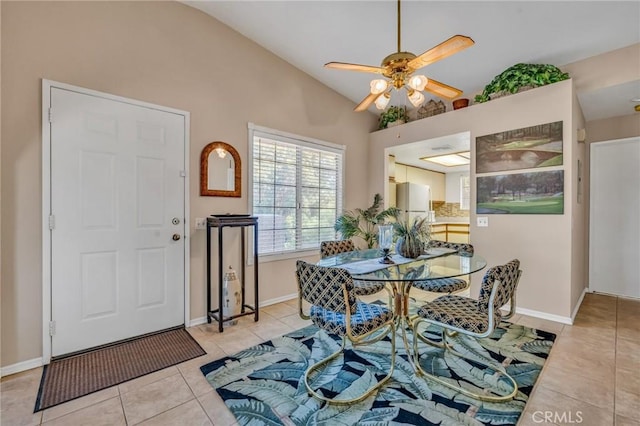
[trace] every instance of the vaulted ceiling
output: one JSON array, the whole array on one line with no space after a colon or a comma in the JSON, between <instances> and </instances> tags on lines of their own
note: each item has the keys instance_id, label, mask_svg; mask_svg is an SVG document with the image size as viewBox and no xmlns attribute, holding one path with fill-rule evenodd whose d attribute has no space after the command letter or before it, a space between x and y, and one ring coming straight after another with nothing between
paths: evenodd
<instances>
[{"instance_id":1,"label":"vaulted ceiling","mask_svg":"<svg viewBox=\"0 0 640 426\"><path fill-rule=\"evenodd\" d=\"M471 98L499 73L517 63L545 63L562 66L640 42L640 1L568 1L513 1L509 2L459 1L402 1L402 50L419 54L456 34L468 35L476 42L474 46L424 68L426 76L461 89ZM369 83L375 74L325 69L322 65L331 61L348 62L378 66L384 57L397 50L396 1L189 1L183 2L209 14L350 99L357 105L368 93ZM640 78L624 84L593 86L577 92L587 121L634 113L631 99L640 97ZM405 103L405 94L397 93L393 103ZM582 70L575 68L573 77Z\"/></svg>"}]
</instances>

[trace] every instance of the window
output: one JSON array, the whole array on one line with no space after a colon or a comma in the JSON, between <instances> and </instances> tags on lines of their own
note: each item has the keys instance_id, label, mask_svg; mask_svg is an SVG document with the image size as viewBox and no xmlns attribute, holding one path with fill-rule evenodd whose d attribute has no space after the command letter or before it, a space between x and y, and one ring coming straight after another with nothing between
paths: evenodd
<instances>
[{"instance_id":1,"label":"window","mask_svg":"<svg viewBox=\"0 0 640 426\"><path fill-rule=\"evenodd\" d=\"M250 125L250 143L251 157L249 167L252 178L250 205L252 213L259 218L258 227L258 246L260 255L267 255L318 249L321 241L336 239L334 224L342 209L343 163L344 147Z\"/></svg>"},{"instance_id":2,"label":"window","mask_svg":"<svg viewBox=\"0 0 640 426\"><path fill-rule=\"evenodd\" d=\"M461 175L460 178L460 210L470 210L470 175Z\"/></svg>"}]
</instances>

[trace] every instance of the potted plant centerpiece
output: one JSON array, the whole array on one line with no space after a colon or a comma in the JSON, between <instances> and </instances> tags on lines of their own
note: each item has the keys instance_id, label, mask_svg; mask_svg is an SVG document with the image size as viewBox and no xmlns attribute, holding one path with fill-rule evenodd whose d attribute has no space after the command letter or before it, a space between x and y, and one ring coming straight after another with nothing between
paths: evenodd
<instances>
[{"instance_id":1,"label":"potted plant centerpiece","mask_svg":"<svg viewBox=\"0 0 640 426\"><path fill-rule=\"evenodd\" d=\"M395 233L398 238L396 245L396 252L402 256L408 258L416 258L423 254L430 239L430 228L426 217L417 217L412 220L407 219L395 222L394 229Z\"/></svg>"},{"instance_id":2,"label":"potted plant centerpiece","mask_svg":"<svg viewBox=\"0 0 640 426\"><path fill-rule=\"evenodd\" d=\"M358 208L352 211L344 212L335 222L334 229L340 233L342 239L349 239L355 236L363 239L366 243L368 248L372 248L378 243L378 236L377 225L385 223L389 219L395 220L399 214L399 210L395 206L381 211L383 197L379 194L375 194L373 204L366 209L362 209Z\"/></svg>"},{"instance_id":3,"label":"potted plant centerpiece","mask_svg":"<svg viewBox=\"0 0 640 426\"><path fill-rule=\"evenodd\" d=\"M569 78L569 74L563 72L555 66L547 64L528 64L520 63L510 67L497 76L485 87L483 92L475 97L476 103L482 103L507 94L513 94L524 90L558 82Z\"/></svg>"},{"instance_id":4,"label":"potted plant centerpiece","mask_svg":"<svg viewBox=\"0 0 640 426\"><path fill-rule=\"evenodd\" d=\"M406 109L404 106L391 106L385 111L381 113L379 123L379 129L383 129L392 126L408 122L408 117Z\"/></svg>"}]
</instances>

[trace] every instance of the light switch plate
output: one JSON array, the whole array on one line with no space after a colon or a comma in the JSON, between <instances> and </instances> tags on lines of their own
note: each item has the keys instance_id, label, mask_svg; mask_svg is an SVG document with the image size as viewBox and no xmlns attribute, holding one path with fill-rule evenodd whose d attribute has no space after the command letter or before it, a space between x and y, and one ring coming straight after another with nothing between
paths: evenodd
<instances>
[{"instance_id":1,"label":"light switch plate","mask_svg":"<svg viewBox=\"0 0 640 426\"><path fill-rule=\"evenodd\" d=\"M195 218L195 229L197 230L206 229L206 218Z\"/></svg>"},{"instance_id":2,"label":"light switch plate","mask_svg":"<svg viewBox=\"0 0 640 426\"><path fill-rule=\"evenodd\" d=\"M488 227L489 225L488 221L488 217L485 216L483 217L478 216L477 219L477 226L480 227Z\"/></svg>"}]
</instances>

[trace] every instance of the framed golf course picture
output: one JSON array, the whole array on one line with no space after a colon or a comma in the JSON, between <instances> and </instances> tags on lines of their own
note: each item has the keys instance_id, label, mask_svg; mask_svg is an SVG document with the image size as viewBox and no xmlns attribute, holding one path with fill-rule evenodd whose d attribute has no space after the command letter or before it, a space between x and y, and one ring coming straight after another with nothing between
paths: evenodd
<instances>
[{"instance_id":1,"label":"framed golf course picture","mask_svg":"<svg viewBox=\"0 0 640 426\"><path fill-rule=\"evenodd\" d=\"M476 137L476 174L556 166L561 166L563 162L563 121L549 123L482 136Z\"/></svg>"},{"instance_id":2,"label":"framed golf course picture","mask_svg":"<svg viewBox=\"0 0 640 426\"><path fill-rule=\"evenodd\" d=\"M477 195L476 214L564 214L564 174L562 169L554 171L546 171L526 173L515 173L477 177Z\"/></svg>"}]
</instances>

